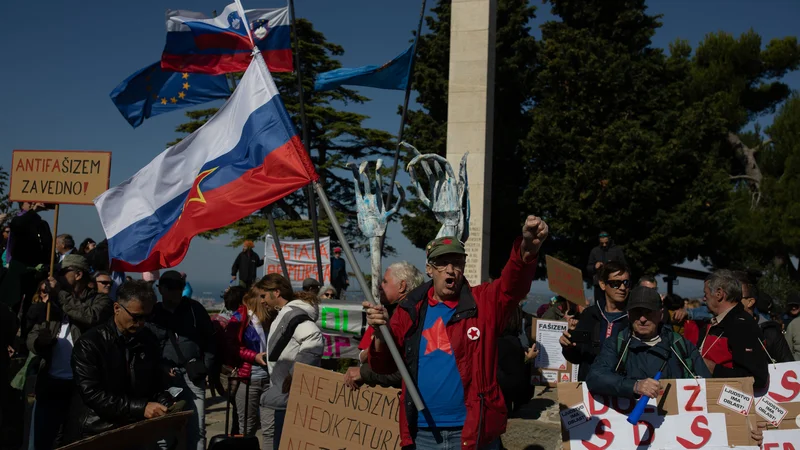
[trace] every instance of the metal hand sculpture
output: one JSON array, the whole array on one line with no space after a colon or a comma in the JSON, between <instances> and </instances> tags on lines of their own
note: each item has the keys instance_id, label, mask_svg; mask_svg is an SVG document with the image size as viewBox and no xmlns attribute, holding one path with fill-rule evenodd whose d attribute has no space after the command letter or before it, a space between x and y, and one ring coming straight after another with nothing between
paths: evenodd
<instances>
[{"instance_id":1,"label":"metal hand sculpture","mask_svg":"<svg viewBox=\"0 0 800 450\"><path fill-rule=\"evenodd\" d=\"M364 160L358 169L353 165L349 164L353 174L356 202L358 225L364 236L370 239L370 243L372 274L372 292L375 299L379 297L378 286L382 277L381 262L381 239L385 233L389 217L396 213L404 198L404 193L399 182L395 182L398 188L398 196L393 208L386 212L382 196L383 184L380 172L382 165L382 159L377 159L375 167L375 181L377 188L374 194L372 190L372 183L366 171L369 162ZM360 185L360 178L363 178L363 196Z\"/></svg>"},{"instance_id":2,"label":"metal hand sculpture","mask_svg":"<svg viewBox=\"0 0 800 450\"><path fill-rule=\"evenodd\" d=\"M463 156L460 163L459 175L457 179L449 162L444 158L436 154L422 154L413 146L405 142L401 142L402 146L413 151L416 155L410 162L407 167L412 183L416 188L419 199L432 210L437 220L442 226L436 237L453 236L465 243L469 236L469 225L470 213L469 190L466 165L468 153ZM421 166L428 179L431 192L429 199L417 178L415 168L417 164ZM434 167L434 171L430 169L429 159Z\"/></svg>"}]
</instances>

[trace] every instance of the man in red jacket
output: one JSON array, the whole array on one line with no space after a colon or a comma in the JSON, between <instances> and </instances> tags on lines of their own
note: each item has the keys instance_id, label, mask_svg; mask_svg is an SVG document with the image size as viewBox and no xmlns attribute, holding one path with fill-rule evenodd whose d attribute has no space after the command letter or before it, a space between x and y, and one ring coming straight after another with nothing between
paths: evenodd
<instances>
[{"instance_id":1,"label":"man in red jacket","mask_svg":"<svg viewBox=\"0 0 800 450\"><path fill-rule=\"evenodd\" d=\"M463 275L467 255L462 244L454 237L438 238L428 244L426 273L432 280L411 292L399 305L390 321L385 307L364 303L369 325L376 326L388 323L393 337L425 404L425 411L419 412L407 396L404 383L401 399L400 428L403 446L414 445L417 450L446 448L492 450L501 448L499 438L506 430L507 411L496 377L498 340L510 313L529 292L535 273L538 252L548 233L548 226L536 216L528 216L522 230L523 236L514 242L510 257L498 280L471 287ZM397 369L380 334L376 333L369 351L369 362L376 373L392 373Z\"/></svg>"}]
</instances>

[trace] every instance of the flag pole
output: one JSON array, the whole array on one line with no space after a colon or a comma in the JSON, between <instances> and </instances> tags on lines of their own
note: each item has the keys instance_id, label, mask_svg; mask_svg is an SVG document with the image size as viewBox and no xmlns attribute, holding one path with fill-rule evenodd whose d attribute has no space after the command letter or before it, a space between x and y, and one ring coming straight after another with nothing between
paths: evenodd
<instances>
[{"instance_id":1,"label":"flag pole","mask_svg":"<svg viewBox=\"0 0 800 450\"><path fill-rule=\"evenodd\" d=\"M313 187L319 197L320 203L329 218L335 234L339 240L348 263L354 268L354 272L367 301L374 305L379 304L372 295L371 289L359 267L351 248L345 237L323 188L319 183L315 181ZM388 326L383 325L378 328L397 368L403 380L407 393L419 411L425 410L425 406L398 350ZM253 44L254 58L264 73L269 74L267 66L260 51ZM245 17L243 8L240 0L235 0L241 17ZM249 35L249 24L243 19ZM265 84L269 84L266 77Z\"/></svg>"},{"instance_id":2,"label":"flag pole","mask_svg":"<svg viewBox=\"0 0 800 450\"><path fill-rule=\"evenodd\" d=\"M291 280L280 241L280 238L277 232L273 212L273 206L270 205L262 209L262 212L268 216L269 228L274 241L282 271L285 278L291 282ZM265 242L265 253L264 257L266 258L266 254L268 246L268 242ZM266 275L266 268L265 270L265 277Z\"/></svg>"},{"instance_id":3,"label":"flag pole","mask_svg":"<svg viewBox=\"0 0 800 450\"><path fill-rule=\"evenodd\" d=\"M313 182L313 187L319 197L321 206L325 211L329 218L334 231L340 241L342 249L348 262L354 270L354 273L368 302L378 305L369 285L360 269L350 246L346 239L333 210L321 185L317 182ZM418 411L423 411L425 406L399 352L389 329L387 325L381 325L378 329L382 335L382 339L388 348L402 378L407 392Z\"/></svg>"},{"instance_id":4,"label":"flag pole","mask_svg":"<svg viewBox=\"0 0 800 450\"><path fill-rule=\"evenodd\" d=\"M302 81L302 75L301 54L295 12L294 0L289 0L290 17L293 30L294 53L295 63L295 71L297 75L297 87L299 102L299 108L301 119L302 135L303 143L310 155L310 145L307 116L305 111L304 92ZM306 193L308 204L309 218L311 221L315 247L315 252L318 274L318 281L324 285L324 275L322 267L321 251L317 209L313 190L311 186L307 186Z\"/></svg>"},{"instance_id":5,"label":"flag pole","mask_svg":"<svg viewBox=\"0 0 800 450\"><path fill-rule=\"evenodd\" d=\"M407 114L412 84L412 76L415 63L417 48L423 23L426 6L426 0L422 0L420 15L417 28L407 75L407 83L405 91L403 107L401 117L400 127L398 133L397 143L394 157L394 161L387 199L385 204L390 205L392 204L395 182L400 162L400 143L402 142ZM380 239L380 254L383 253L386 232ZM387 222L387 230L389 224Z\"/></svg>"}]
</instances>

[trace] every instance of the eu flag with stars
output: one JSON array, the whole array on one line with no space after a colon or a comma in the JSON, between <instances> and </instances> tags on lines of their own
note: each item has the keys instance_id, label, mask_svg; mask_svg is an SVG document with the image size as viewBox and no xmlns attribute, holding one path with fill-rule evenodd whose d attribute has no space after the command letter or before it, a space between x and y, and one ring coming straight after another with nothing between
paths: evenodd
<instances>
[{"instance_id":1,"label":"eu flag with stars","mask_svg":"<svg viewBox=\"0 0 800 450\"><path fill-rule=\"evenodd\" d=\"M231 94L228 82L225 75L208 75L200 74L162 71L160 61L136 72L119 84L110 94L111 99L128 122L134 127L141 125L144 119L190 106L204 103L217 99L228 98Z\"/></svg>"}]
</instances>

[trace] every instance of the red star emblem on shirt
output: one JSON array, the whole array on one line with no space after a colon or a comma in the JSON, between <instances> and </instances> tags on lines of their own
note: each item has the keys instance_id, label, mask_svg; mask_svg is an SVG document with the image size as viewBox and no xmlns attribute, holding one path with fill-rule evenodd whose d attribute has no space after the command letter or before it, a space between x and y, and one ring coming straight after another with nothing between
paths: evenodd
<instances>
[{"instance_id":1,"label":"red star emblem on shirt","mask_svg":"<svg viewBox=\"0 0 800 450\"><path fill-rule=\"evenodd\" d=\"M441 317L436 320L436 321L430 328L423 331L422 336L426 338L427 342L425 353L427 355L437 350L440 350L448 354L452 354L451 345L447 334L445 325Z\"/></svg>"}]
</instances>

